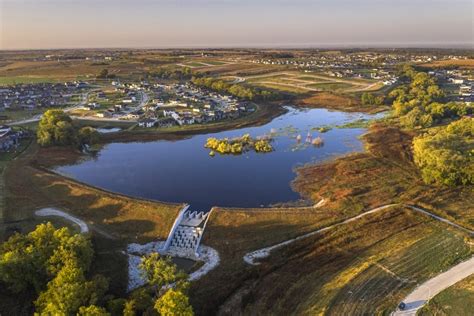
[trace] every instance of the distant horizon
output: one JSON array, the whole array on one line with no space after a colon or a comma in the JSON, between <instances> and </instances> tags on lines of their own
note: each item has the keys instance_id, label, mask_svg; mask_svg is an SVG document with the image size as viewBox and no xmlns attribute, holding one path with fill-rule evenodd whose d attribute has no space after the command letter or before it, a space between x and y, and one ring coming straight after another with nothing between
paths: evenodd
<instances>
[{"instance_id":1,"label":"distant horizon","mask_svg":"<svg viewBox=\"0 0 474 316\"><path fill-rule=\"evenodd\" d=\"M262 0L0 0L0 50L15 50L109 48L139 49L202 48L287 48L370 47L379 48L440 48L452 46L467 48L474 48L473 22L473 1L466 0Z\"/></svg>"},{"instance_id":2,"label":"distant horizon","mask_svg":"<svg viewBox=\"0 0 474 316\"><path fill-rule=\"evenodd\" d=\"M43 51L66 50L154 50L215 50L227 49L231 50L246 49L275 50L282 49L280 50L317 49L325 50L332 49L338 49L342 50L355 49L440 49L444 50L457 49L474 49L474 44L470 43L395 43L391 44L387 43L374 43L370 44L292 44L270 45L224 45L220 46L204 45L200 46L198 45L190 46L186 45L178 46L132 46L88 47L84 46L72 47L53 47L23 48L12 48L4 49L0 48L0 51Z\"/></svg>"}]
</instances>

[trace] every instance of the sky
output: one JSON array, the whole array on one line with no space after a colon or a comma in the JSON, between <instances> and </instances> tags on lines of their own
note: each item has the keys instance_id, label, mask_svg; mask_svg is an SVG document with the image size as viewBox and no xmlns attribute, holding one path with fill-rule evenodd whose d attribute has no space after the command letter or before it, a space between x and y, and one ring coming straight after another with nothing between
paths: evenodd
<instances>
[{"instance_id":1,"label":"sky","mask_svg":"<svg viewBox=\"0 0 474 316\"><path fill-rule=\"evenodd\" d=\"M453 47L466 46L474 48L474 0L0 0L0 49L81 48L124 48L261 47L416 47Z\"/></svg>"}]
</instances>

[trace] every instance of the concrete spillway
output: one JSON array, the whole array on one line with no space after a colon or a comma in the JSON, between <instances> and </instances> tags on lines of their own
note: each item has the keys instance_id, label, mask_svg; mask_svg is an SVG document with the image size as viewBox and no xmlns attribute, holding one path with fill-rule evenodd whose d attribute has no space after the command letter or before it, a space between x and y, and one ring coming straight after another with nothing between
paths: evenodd
<instances>
[{"instance_id":1,"label":"concrete spillway","mask_svg":"<svg viewBox=\"0 0 474 316\"><path fill-rule=\"evenodd\" d=\"M187 205L178 215L167 239L163 249L166 253L180 257L197 258L199 257L198 248L204 232L207 221L212 210L208 212L204 212L190 211Z\"/></svg>"}]
</instances>

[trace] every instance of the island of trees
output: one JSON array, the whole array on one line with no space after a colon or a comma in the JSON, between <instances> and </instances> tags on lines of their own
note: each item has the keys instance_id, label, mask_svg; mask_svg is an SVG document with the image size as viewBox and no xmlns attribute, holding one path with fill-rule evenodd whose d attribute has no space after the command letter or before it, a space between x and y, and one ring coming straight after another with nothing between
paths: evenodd
<instances>
[{"instance_id":1,"label":"island of trees","mask_svg":"<svg viewBox=\"0 0 474 316\"><path fill-rule=\"evenodd\" d=\"M273 151L273 148L271 144L271 139L267 138L263 138L257 139L253 138L248 134L244 134L243 136L230 139L228 138L221 139L213 138L208 138L205 147L211 149L210 155L214 156L216 152L223 155L228 154L239 155L245 152L253 150L259 153L265 153Z\"/></svg>"}]
</instances>

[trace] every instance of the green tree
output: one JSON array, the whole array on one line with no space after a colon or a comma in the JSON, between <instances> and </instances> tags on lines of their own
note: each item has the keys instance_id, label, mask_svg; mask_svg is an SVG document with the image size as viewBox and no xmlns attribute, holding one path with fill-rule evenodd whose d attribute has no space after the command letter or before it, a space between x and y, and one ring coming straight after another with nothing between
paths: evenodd
<instances>
[{"instance_id":1,"label":"green tree","mask_svg":"<svg viewBox=\"0 0 474 316\"><path fill-rule=\"evenodd\" d=\"M130 300L126 302L123 309L123 316L134 316L136 315L135 306L135 302L134 300Z\"/></svg>"},{"instance_id":2,"label":"green tree","mask_svg":"<svg viewBox=\"0 0 474 316\"><path fill-rule=\"evenodd\" d=\"M35 302L36 311L41 315L70 315L78 312L81 307L97 304L105 293L107 289L108 285L107 281L102 276L98 276L90 281L86 280L83 269L72 263L68 263L60 270L54 279L49 282L45 291L41 292L38 298Z\"/></svg>"},{"instance_id":3,"label":"green tree","mask_svg":"<svg viewBox=\"0 0 474 316\"><path fill-rule=\"evenodd\" d=\"M189 300L187 296L179 290L171 289L166 292L166 293L156 300L156 302L154 306L156 311L162 316L172 316L176 315L185 316L190 316L194 315L191 305L189 304Z\"/></svg>"},{"instance_id":4,"label":"green tree","mask_svg":"<svg viewBox=\"0 0 474 316\"><path fill-rule=\"evenodd\" d=\"M104 308L93 305L92 305L85 307L86 306L81 306L78 311L77 316L109 316L110 314Z\"/></svg>"},{"instance_id":5,"label":"green tree","mask_svg":"<svg viewBox=\"0 0 474 316\"><path fill-rule=\"evenodd\" d=\"M42 290L48 281L52 279L62 268L67 263L73 262L86 271L90 265L93 253L91 244L89 239L82 235L72 235L68 228L55 229L51 223L37 225L35 230L26 235L16 234L0 245L0 280L7 284L13 292L18 292L23 291L32 286L38 292Z\"/></svg>"},{"instance_id":6,"label":"green tree","mask_svg":"<svg viewBox=\"0 0 474 316\"><path fill-rule=\"evenodd\" d=\"M452 186L474 184L474 120L470 118L466 118L454 122L445 127L431 131L427 134L416 137L413 142L414 161L420 169L425 183L434 183L448 185Z\"/></svg>"},{"instance_id":7,"label":"green tree","mask_svg":"<svg viewBox=\"0 0 474 316\"><path fill-rule=\"evenodd\" d=\"M100 135L95 128L89 127L84 127L79 130L79 131L77 136L79 143L83 145L83 144L92 145L97 143L100 137Z\"/></svg>"},{"instance_id":8,"label":"green tree","mask_svg":"<svg viewBox=\"0 0 474 316\"><path fill-rule=\"evenodd\" d=\"M186 275L178 270L176 265L172 263L171 258L169 257L162 257L157 253L152 253L149 255L144 257L140 263L139 267L142 272L144 279L147 280L148 284L155 288L157 291L166 285L173 283L181 284L186 278Z\"/></svg>"},{"instance_id":9,"label":"green tree","mask_svg":"<svg viewBox=\"0 0 474 316\"><path fill-rule=\"evenodd\" d=\"M39 123L37 133L37 140L39 144L43 146L56 145L64 145L73 144L76 138L75 131L72 125L72 119L61 110L47 110L43 115Z\"/></svg>"}]
</instances>

